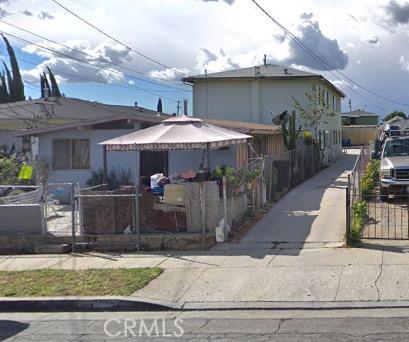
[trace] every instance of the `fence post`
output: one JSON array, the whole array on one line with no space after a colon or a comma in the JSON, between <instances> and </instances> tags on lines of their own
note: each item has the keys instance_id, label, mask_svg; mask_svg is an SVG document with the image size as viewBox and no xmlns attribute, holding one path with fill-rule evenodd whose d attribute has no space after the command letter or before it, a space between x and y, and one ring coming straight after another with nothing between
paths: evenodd
<instances>
[{"instance_id":1,"label":"fence post","mask_svg":"<svg viewBox=\"0 0 409 342\"><path fill-rule=\"evenodd\" d=\"M76 187L74 183L72 183L71 186L71 234L72 232L71 240L72 238L71 245L71 252L74 253L75 253L76 247L76 243L75 224L75 204L76 196L75 198Z\"/></svg>"},{"instance_id":2,"label":"fence post","mask_svg":"<svg viewBox=\"0 0 409 342\"><path fill-rule=\"evenodd\" d=\"M206 196L205 189L205 183L203 180L200 184L200 190L199 188L200 193L201 211L202 231L202 249L204 249L205 245L205 241L206 221L206 207L205 200Z\"/></svg>"},{"instance_id":3,"label":"fence post","mask_svg":"<svg viewBox=\"0 0 409 342\"><path fill-rule=\"evenodd\" d=\"M225 235L227 233L226 229L229 223L228 222L227 203L227 194L226 187L227 185L226 178L224 175L222 181L223 193L223 197L224 215L224 231Z\"/></svg>"},{"instance_id":4,"label":"fence post","mask_svg":"<svg viewBox=\"0 0 409 342\"><path fill-rule=\"evenodd\" d=\"M350 243L351 233L351 203L350 184L350 175L348 175L348 184L346 188L346 241L347 247Z\"/></svg>"}]
</instances>

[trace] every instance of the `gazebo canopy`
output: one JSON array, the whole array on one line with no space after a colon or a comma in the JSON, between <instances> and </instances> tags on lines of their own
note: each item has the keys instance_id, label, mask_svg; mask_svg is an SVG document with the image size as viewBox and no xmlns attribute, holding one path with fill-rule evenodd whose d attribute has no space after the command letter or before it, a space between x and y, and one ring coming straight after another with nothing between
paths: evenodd
<instances>
[{"instance_id":1,"label":"gazebo canopy","mask_svg":"<svg viewBox=\"0 0 409 342\"><path fill-rule=\"evenodd\" d=\"M236 144L246 143L251 136L209 124L204 122L198 118L194 118L183 115L178 117L174 117L165 120L160 124L112 139L99 143L106 146L107 151L124 151L147 150L153 151L168 150L193 150L216 149Z\"/></svg>"}]
</instances>

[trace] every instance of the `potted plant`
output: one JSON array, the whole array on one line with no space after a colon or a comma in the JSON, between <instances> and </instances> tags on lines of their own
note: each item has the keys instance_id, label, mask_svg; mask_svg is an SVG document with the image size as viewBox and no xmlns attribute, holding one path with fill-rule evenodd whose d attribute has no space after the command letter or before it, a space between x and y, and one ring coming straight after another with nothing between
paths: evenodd
<instances>
[{"instance_id":1,"label":"potted plant","mask_svg":"<svg viewBox=\"0 0 409 342\"><path fill-rule=\"evenodd\" d=\"M261 180L262 176L262 170L259 168L254 168L256 169L249 170L247 173L247 189L250 190L254 190L256 189L258 184L259 184L259 180Z\"/></svg>"}]
</instances>

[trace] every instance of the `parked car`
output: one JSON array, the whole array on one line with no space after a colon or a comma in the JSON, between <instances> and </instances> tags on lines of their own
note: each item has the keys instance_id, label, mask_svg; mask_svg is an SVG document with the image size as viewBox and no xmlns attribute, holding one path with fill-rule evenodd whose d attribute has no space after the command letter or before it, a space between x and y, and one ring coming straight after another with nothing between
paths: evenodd
<instances>
[{"instance_id":1,"label":"parked car","mask_svg":"<svg viewBox=\"0 0 409 342\"><path fill-rule=\"evenodd\" d=\"M409 194L409 136L396 136L387 138L384 143L381 156L380 169L380 197L382 201L388 199L389 194Z\"/></svg>"}]
</instances>

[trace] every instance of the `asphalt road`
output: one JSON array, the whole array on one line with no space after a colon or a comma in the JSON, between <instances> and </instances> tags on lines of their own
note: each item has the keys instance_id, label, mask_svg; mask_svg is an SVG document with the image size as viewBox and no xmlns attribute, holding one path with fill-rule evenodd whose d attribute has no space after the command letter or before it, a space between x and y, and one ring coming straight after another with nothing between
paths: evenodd
<instances>
[{"instance_id":1,"label":"asphalt road","mask_svg":"<svg viewBox=\"0 0 409 342\"><path fill-rule=\"evenodd\" d=\"M0 314L0 341L154 341L297 341L409 341L409 309L371 309L369 310L342 310L266 311L243 311L173 312L138 312L116 313L61 313L39 314Z\"/></svg>"}]
</instances>

